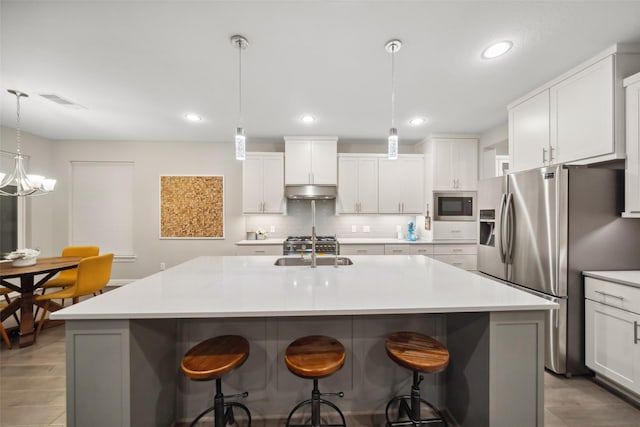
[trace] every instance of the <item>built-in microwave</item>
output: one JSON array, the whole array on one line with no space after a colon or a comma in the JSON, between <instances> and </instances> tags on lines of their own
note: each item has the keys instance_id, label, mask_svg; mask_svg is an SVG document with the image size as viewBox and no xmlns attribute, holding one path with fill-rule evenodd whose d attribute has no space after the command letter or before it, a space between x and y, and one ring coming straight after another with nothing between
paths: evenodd
<instances>
[{"instance_id":1,"label":"built-in microwave","mask_svg":"<svg viewBox=\"0 0 640 427\"><path fill-rule=\"evenodd\" d=\"M476 221L476 192L434 192L434 207L435 205L434 218L435 221Z\"/></svg>"}]
</instances>

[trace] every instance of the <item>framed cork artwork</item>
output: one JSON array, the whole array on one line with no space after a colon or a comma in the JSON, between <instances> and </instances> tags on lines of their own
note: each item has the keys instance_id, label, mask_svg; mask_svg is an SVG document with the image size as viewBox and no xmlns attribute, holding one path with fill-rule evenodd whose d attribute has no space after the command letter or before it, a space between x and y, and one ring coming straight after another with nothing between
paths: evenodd
<instances>
[{"instance_id":1,"label":"framed cork artwork","mask_svg":"<svg viewBox=\"0 0 640 427\"><path fill-rule=\"evenodd\" d=\"M224 181L223 176L177 176L161 175L160 180L160 239L224 239Z\"/></svg>"}]
</instances>

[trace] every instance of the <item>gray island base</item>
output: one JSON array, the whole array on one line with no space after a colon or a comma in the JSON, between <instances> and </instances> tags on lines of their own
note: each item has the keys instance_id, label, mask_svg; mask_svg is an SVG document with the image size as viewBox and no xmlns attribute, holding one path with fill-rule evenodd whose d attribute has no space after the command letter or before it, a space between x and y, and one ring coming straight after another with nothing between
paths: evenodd
<instances>
[{"instance_id":1,"label":"gray island base","mask_svg":"<svg viewBox=\"0 0 640 427\"><path fill-rule=\"evenodd\" d=\"M179 370L181 356L194 344L209 337L231 333L245 336L251 342L251 354L245 365L223 377L223 389L226 395L248 390L250 396L242 401L250 408L256 426L282 425L293 405L310 396L311 382L292 375L282 361L286 346L297 337L310 334L325 334L339 339L347 348L347 360L343 369L320 382L321 392L345 392L344 398L330 397L348 416L349 426L384 425L384 409L390 397L410 392L411 372L396 365L387 356L383 345L387 334L404 329L429 334L447 345L452 357L446 372L426 376L421 386L423 397L443 409L455 426L543 426L544 311L555 308L552 303L426 257L403 256L353 256L354 266L335 268L276 267L270 257L201 257L56 313L55 318L66 320L67 371L67 426L144 427L168 426L190 420L213 402L214 382L190 381Z\"/></svg>"}]
</instances>

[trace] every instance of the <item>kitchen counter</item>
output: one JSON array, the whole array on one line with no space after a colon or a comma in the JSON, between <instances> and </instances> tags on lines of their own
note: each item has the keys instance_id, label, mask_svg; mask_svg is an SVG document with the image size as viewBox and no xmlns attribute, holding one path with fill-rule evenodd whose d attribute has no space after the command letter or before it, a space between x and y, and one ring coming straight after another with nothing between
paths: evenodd
<instances>
[{"instance_id":1,"label":"kitchen counter","mask_svg":"<svg viewBox=\"0 0 640 427\"><path fill-rule=\"evenodd\" d=\"M622 270L620 271L584 271L583 274L585 276L594 278L613 282L629 286L640 287L640 270Z\"/></svg>"},{"instance_id":2,"label":"kitchen counter","mask_svg":"<svg viewBox=\"0 0 640 427\"><path fill-rule=\"evenodd\" d=\"M82 303L73 305L52 314L52 319L121 319L288 316L337 315L363 315L380 314L542 310L556 308L553 303L504 285L490 279L458 269L424 256L350 256L354 263L350 266L294 267L274 266L275 256L253 257L233 256L229 257L200 257L137 281Z\"/></svg>"},{"instance_id":3,"label":"kitchen counter","mask_svg":"<svg viewBox=\"0 0 640 427\"><path fill-rule=\"evenodd\" d=\"M225 378L225 393L250 392L244 403L250 408L255 421L274 420L281 426L295 402L308 397L309 382L291 374L281 361L287 345L300 336L316 334L334 336L346 346L347 359L342 369L324 382L330 391L343 391L346 395L337 402L352 423L351 414L371 414L368 425L382 425L385 402L400 391L406 393L411 374L388 359L384 349L384 336L399 330L415 330L435 337L446 345L452 357L446 374L424 375L423 397L445 410L455 426L543 427L543 376L545 311L556 308L554 303L421 255L352 256L352 266L287 267L273 266L276 256L202 256L51 314L54 319L65 319L67 370L67 426L152 427L190 420L211 402L211 382L193 382L180 373L180 359L187 350L203 339L222 334L240 334L249 340L252 354L243 366Z\"/></svg>"}]
</instances>

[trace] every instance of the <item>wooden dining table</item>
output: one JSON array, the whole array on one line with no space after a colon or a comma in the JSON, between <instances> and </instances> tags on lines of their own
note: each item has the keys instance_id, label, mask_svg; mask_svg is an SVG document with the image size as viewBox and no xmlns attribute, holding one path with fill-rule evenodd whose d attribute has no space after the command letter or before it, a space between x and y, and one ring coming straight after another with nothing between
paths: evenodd
<instances>
[{"instance_id":1,"label":"wooden dining table","mask_svg":"<svg viewBox=\"0 0 640 427\"><path fill-rule=\"evenodd\" d=\"M15 267L9 262L0 263L0 277L2 285L20 294L19 296L13 299L9 305L0 311L0 319L3 321L20 309L19 342L19 347L31 346L35 341L34 327L35 323L33 309L34 305L43 306L44 304L35 300L34 295L35 291L60 271L77 267L82 257L44 257L37 260L35 265ZM19 278L19 283L11 282L6 279ZM38 278L36 283L36 276L43 276Z\"/></svg>"}]
</instances>

